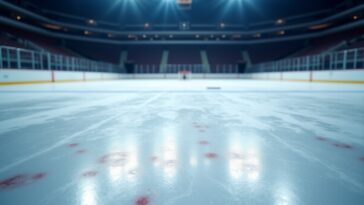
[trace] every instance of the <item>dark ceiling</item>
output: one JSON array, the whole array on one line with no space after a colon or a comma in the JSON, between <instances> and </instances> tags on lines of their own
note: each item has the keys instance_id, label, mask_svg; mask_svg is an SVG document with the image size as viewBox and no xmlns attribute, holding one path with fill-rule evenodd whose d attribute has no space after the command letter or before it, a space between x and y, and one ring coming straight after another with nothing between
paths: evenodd
<instances>
[{"instance_id":1,"label":"dark ceiling","mask_svg":"<svg viewBox=\"0 0 364 205\"><path fill-rule=\"evenodd\" d=\"M27 2L42 10L49 10L100 20L124 24L134 24L148 22L155 24L165 24L186 21L197 24L208 24L220 22L247 24L253 24L258 22L267 21L319 11L334 8L344 4L348 6L363 3L363 0L193 0L193 4L191 10L182 10L177 7L174 0L9 0L7 1L23 4Z\"/></svg>"}]
</instances>

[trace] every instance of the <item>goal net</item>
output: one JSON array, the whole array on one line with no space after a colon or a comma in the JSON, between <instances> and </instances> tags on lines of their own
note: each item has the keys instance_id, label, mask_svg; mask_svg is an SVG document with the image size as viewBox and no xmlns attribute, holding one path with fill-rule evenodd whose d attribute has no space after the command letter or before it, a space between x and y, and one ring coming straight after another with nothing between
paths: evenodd
<instances>
[{"instance_id":1,"label":"goal net","mask_svg":"<svg viewBox=\"0 0 364 205\"><path fill-rule=\"evenodd\" d=\"M187 70L181 70L183 71L179 71L178 74L178 79L183 80L188 80L192 79L192 72Z\"/></svg>"}]
</instances>

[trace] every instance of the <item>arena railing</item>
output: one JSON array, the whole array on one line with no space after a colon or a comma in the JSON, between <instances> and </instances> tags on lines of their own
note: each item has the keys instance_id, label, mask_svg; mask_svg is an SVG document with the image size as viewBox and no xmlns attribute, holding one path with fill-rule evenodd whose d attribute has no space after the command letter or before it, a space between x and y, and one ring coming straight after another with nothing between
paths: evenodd
<instances>
[{"instance_id":1,"label":"arena railing","mask_svg":"<svg viewBox=\"0 0 364 205\"><path fill-rule=\"evenodd\" d=\"M103 62L95 61L87 59L61 55L43 51L42 52L19 48L4 46L0 46L0 69L22 69L45 70L77 71L100 72L110 72L117 73L121 72L120 66L113 64Z\"/></svg>"},{"instance_id":2,"label":"arena railing","mask_svg":"<svg viewBox=\"0 0 364 205\"><path fill-rule=\"evenodd\" d=\"M328 53L319 54L293 58L289 58L276 61L258 64L251 66L248 70L249 73L264 72L302 71L327 70L336 70L359 69L364 69L364 48L358 48L352 49Z\"/></svg>"},{"instance_id":3,"label":"arena railing","mask_svg":"<svg viewBox=\"0 0 364 205\"><path fill-rule=\"evenodd\" d=\"M181 71L187 70L197 74L199 73L203 74L204 73L238 73L238 66L235 64L224 64L210 65L208 66L200 64L170 64L163 66L158 65L154 64L139 64L135 65L135 73L138 74L150 74L165 73L169 74L174 73L178 73Z\"/></svg>"}]
</instances>

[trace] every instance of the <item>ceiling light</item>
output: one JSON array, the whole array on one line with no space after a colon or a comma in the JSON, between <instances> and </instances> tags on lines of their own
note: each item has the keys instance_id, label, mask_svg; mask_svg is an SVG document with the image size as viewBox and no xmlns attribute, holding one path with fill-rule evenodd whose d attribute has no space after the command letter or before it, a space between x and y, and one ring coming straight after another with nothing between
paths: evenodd
<instances>
[{"instance_id":1,"label":"ceiling light","mask_svg":"<svg viewBox=\"0 0 364 205\"><path fill-rule=\"evenodd\" d=\"M253 37L258 38L262 37L261 36L261 34L260 33L256 33L256 35L255 33Z\"/></svg>"},{"instance_id":2,"label":"ceiling light","mask_svg":"<svg viewBox=\"0 0 364 205\"><path fill-rule=\"evenodd\" d=\"M63 28L61 26L50 24L43 24L44 27L49 29L56 30L60 30Z\"/></svg>"},{"instance_id":3,"label":"ceiling light","mask_svg":"<svg viewBox=\"0 0 364 205\"><path fill-rule=\"evenodd\" d=\"M95 25L98 23L95 21L96 20L90 19L86 21L87 24L91 25Z\"/></svg>"},{"instance_id":4,"label":"ceiling light","mask_svg":"<svg viewBox=\"0 0 364 205\"><path fill-rule=\"evenodd\" d=\"M281 25L285 23L285 20L283 19L277 19L275 23L277 24L275 25Z\"/></svg>"},{"instance_id":5,"label":"ceiling light","mask_svg":"<svg viewBox=\"0 0 364 205\"><path fill-rule=\"evenodd\" d=\"M329 27L330 24L318 24L320 25L315 25L310 27L309 29L313 30L317 30L322 29Z\"/></svg>"},{"instance_id":6,"label":"ceiling light","mask_svg":"<svg viewBox=\"0 0 364 205\"><path fill-rule=\"evenodd\" d=\"M285 35L286 32L283 30L278 32L277 31L277 35Z\"/></svg>"}]
</instances>

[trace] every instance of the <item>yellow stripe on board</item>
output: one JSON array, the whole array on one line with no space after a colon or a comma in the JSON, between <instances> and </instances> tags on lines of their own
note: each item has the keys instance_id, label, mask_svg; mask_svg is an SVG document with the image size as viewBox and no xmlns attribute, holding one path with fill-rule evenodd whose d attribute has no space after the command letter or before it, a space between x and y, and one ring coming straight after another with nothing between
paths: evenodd
<instances>
[{"instance_id":1,"label":"yellow stripe on board","mask_svg":"<svg viewBox=\"0 0 364 205\"><path fill-rule=\"evenodd\" d=\"M18 85L33 84L37 84L54 83L59 83L76 82L84 82L81 80L62 80L54 82L50 81L29 81L13 82L0 82L0 86L3 85Z\"/></svg>"},{"instance_id":2,"label":"yellow stripe on board","mask_svg":"<svg viewBox=\"0 0 364 205\"><path fill-rule=\"evenodd\" d=\"M309 81L311 80L292 79L282 79L284 80L278 79L264 79L260 78L262 79L250 79L253 80L262 80L277 81L281 81L298 82L316 83L332 83L349 84L364 84L364 81L360 81L344 80L315 80Z\"/></svg>"},{"instance_id":3,"label":"yellow stripe on board","mask_svg":"<svg viewBox=\"0 0 364 205\"><path fill-rule=\"evenodd\" d=\"M15 82L0 82L0 85L14 85L29 84L40 84L49 83L53 83L50 81L17 81Z\"/></svg>"},{"instance_id":4,"label":"yellow stripe on board","mask_svg":"<svg viewBox=\"0 0 364 205\"><path fill-rule=\"evenodd\" d=\"M364 84L364 81L360 81L344 80L311 80L313 81L305 80L288 79L284 80L286 79L280 81L283 81L298 82L321 83L332 83L349 84Z\"/></svg>"},{"instance_id":5,"label":"yellow stripe on board","mask_svg":"<svg viewBox=\"0 0 364 205\"><path fill-rule=\"evenodd\" d=\"M104 80L98 79L91 79L87 80L56 80L55 82L49 81L26 81L8 82L0 82L0 86L11 85L18 85L33 84L37 84L54 83L63 83L80 82L86 82L101 81L118 80L116 79L102 79Z\"/></svg>"},{"instance_id":6,"label":"yellow stripe on board","mask_svg":"<svg viewBox=\"0 0 364 205\"><path fill-rule=\"evenodd\" d=\"M336 83L351 84L364 84L364 81L356 81L340 80L314 80L311 82L324 83Z\"/></svg>"}]
</instances>

